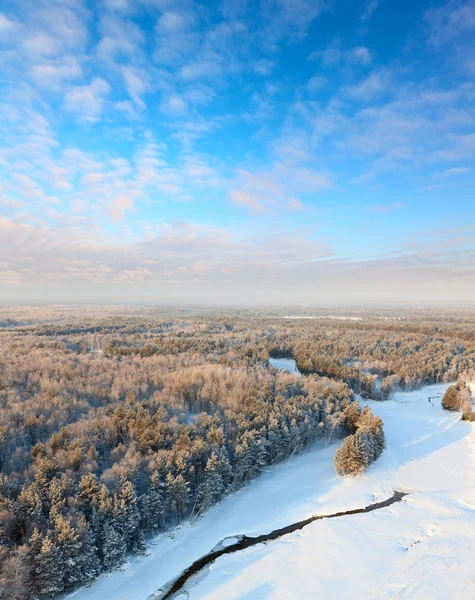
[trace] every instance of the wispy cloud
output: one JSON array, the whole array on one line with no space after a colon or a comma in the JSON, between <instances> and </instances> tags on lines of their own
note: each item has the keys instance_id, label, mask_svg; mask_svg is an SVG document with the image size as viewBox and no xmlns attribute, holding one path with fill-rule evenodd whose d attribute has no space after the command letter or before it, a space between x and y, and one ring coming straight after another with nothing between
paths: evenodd
<instances>
[{"instance_id":1,"label":"wispy cloud","mask_svg":"<svg viewBox=\"0 0 475 600\"><path fill-rule=\"evenodd\" d=\"M231 201L235 204L248 209L254 214L278 214L282 212L300 210L304 209L304 204L297 195L317 194L334 186L329 176L311 169L277 162L270 171L251 172L242 170L238 174L235 188L231 190L230 195Z\"/></svg>"},{"instance_id":2,"label":"wispy cloud","mask_svg":"<svg viewBox=\"0 0 475 600\"><path fill-rule=\"evenodd\" d=\"M450 1L440 7L428 9L424 14L424 17L429 29L429 38L431 43L437 47L450 42L464 34L470 35L475 28L475 2L472 0L448 0Z\"/></svg>"},{"instance_id":3,"label":"wispy cloud","mask_svg":"<svg viewBox=\"0 0 475 600\"><path fill-rule=\"evenodd\" d=\"M93 122L99 119L104 108L105 103L110 91L110 86L106 81L101 78L95 78L89 85L77 86L70 90L65 96L64 108L69 111L76 113L79 119L86 121Z\"/></svg>"}]
</instances>

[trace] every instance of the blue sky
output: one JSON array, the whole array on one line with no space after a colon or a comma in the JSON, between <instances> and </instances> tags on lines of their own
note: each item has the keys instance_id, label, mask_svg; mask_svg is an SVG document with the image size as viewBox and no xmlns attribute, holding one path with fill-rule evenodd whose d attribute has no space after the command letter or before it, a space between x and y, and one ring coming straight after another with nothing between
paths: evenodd
<instances>
[{"instance_id":1,"label":"blue sky","mask_svg":"<svg viewBox=\"0 0 475 600\"><path fill-rule=\"evenodd\" d=\"M417 2L386 0L281 0L204 2L155 0L38 0L3 1L0 14L0 295L7 301L126 301L344 303L375 301L472 301L475 294L475 41L475 1Z\"/></svg>"}]
</instances>

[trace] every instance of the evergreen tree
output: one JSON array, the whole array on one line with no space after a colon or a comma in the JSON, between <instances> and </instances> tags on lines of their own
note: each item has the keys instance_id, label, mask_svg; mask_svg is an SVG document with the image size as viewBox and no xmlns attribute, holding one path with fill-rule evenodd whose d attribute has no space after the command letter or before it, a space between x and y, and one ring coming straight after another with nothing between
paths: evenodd
<instances>
[{"instance_id":1,"label":"evergreen tree","mask_svg":"<svg viewBox=\"0 0 475 600\"><path fill-rule=\"evenodd\" d=\"M186 511L189 499L189 488L188 484L181 473L175 477L169 472L166 479L166 489L167 499L170 505L174 509L176 518L177 525L179 525L182 514Z\"/></svg>"},{"instance_id":2,"label":"evergreen tree","mask_svg":"<svg viewBox=\"0 0 475 600\"><path fill-rule=\"evenodd\" d=\"M91 473L83 475L79 484L78 503L82 511L89 521L91 518L94 507L98 504L99 498L99 493L100 489L95 475Z\"/></svg>"},{"instance_id":3,"label":"evergreen tree","mask_svg":"<svg viewBox=\"0 0 475 600\"><path fill-rule=\"evenodd\" d=\"M39 593L47 596L51 596L64 590L63 581L63 565L61 559L61 552L50 534L47 534L42 541L41 549L36 566L36 580Z\"/></svg>"},{"instance_id":4,"label":"evergreen tree","mask_svg":"<svg viewBox=\"0 0 475 600\"><path fill-rule=\"evenodd\" d=\"M469 388L465 382L459 381L458 383L448 387L442 399L442 407L446 410L456 411L466 409L470 405L471 393Z\"/></svg>"},{"instance_id":5,"label":"evergreen tree","mask_svg":"<svg viewBox=\"0 0 475 600\"><path fill-rule=\"evenodd\" d=\"M160 480L159 473L155 470L152 475L150 488L147 493L142 496L142 513L146 530L157 531L164 528L165 503L163 485Z\"/></svg>"},{"instance_id":6,"label":"evergreen tree","mask_svg":"<svg viewBox=\"0 0 475 600\"><path fill-rule=\"evenodd\" d=\"M82 581L82 575L79 561L81 550L81 543L78 534L72 526L70 520L58 515L54 521L54 527L55 541L58 548L62 566L63 582L64 589L71 589Z\"/></svg>"},{"instance_id":7,"label":"evergreen tree","mask_svg":"<svg viewBox=\"0 0 475 600\"><path fill-rule=\"evenodd\" d=\"M89 525L83 516L81 516L78 521L78 525L77 527L80 544L79 552L77 557L78 563L78 571L80 574L81 583L88 583L98 575L100 571L98 556L98 551L96 546L94 533Z\"/></svg>"},{"instance_id":8,"label":"evergreen tree","mask_svg":"<svg viewBox=\"0 0 475 600\"><path fill-rule=\"evenodd\" d=\"M102 562L104 570L109 571L119 567L123 563L126 551L126 545L123 536L109 523L105 523L103 530L103 551Z\"/></svg>"},{"instance_id":9,"label":"evergreen tree","mask_svg":"<svg viewBox=\"0 0 475 600\"><path fill-rule=\"evenodd\" d=\"M198 500L201 513L220 501L225 492L226 487L223 478L223 474L222 465L218 457L214 451L208 460L205 470L204 477L198 491Z\"/></svg>"},{"instance_id":10,"label":"evergreen tree","mask_svg":"<svg viewBox=\"0 0 475 600\"><path fill-rule=\"evenodd\" d=\"M31 574L30 578L32 582L32 590L33 594L37 593L39 592L37 584L37 575L40 569L41 559L42 537L38 529L35 528L29 540L29 546L30 550L29 557L30 572Z\"/></svg>"},{"instance_id":11,"label":"evergreen tree","mask_svg":"<svg viewBox=\"0 0 475 600\"><path fill-rule=\"evenodd\" d=\"M368 464L368 458L364 442L360 434L356 434L347 436L344 441L342 446L335 452L334 461L335 469L338 474L344 476L354 476L359 474L367 468Z\"/></svg>"},{"instance_id":12,"label":"evergreen tree","mask_svg":"<svg viewBox=\"0 0 475 600\"><path fill-rule=\"evenodd\" d=\"M122 485L119 496L115 498L114 507L114 517L117 524L118 531L122 533L126 546L126 550L132 552L143 552L145 549L145 540L142 532L140 528L141 520L141 516L138 507L136 494L134 486L131 482L126 480Z\"/></svg>"}]
</instances>

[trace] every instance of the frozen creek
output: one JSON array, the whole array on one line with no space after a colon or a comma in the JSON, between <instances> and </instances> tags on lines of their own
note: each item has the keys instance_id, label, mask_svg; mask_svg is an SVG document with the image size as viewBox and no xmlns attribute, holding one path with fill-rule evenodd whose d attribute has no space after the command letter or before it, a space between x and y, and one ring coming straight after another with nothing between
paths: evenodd
<instances>
[{"instance_id":1,"label":"frozen creek","mask_svg":"<svg viewBox=\"0 0 475 600\"><path fill-rule=\"evenodd\" d=\"M157 594L213 549L219 549L221 540L231 547L244 536L255 538L317 515L329 515L371 505L388 499L395 490L410 492L402 501L366 514L350 514L342 518L320 519L266 544L260 543L237 552L223 554L186 585L177 598L196 600L281 600L308 598L338 598L356 600L440 600L452 597L463 600L474 600L475 578L471 559L475 545L475 425L459 421L459 415L443 411L437 401L433 407L426 399L444 392L447 383L397 395L388 402L368 402L372 410L384 419L387 444L386 452L364 475L353 479L341 479L334 474L333 459L336 445L326 448L318 445L288 462L270 468L248 486L211 509L202 519L178 528L172 537L162 534L151 540L146 557L132 557L123 570L101 577L92 585L73 594L74 600L144 600Z\"/></svg>"}]
</instances>

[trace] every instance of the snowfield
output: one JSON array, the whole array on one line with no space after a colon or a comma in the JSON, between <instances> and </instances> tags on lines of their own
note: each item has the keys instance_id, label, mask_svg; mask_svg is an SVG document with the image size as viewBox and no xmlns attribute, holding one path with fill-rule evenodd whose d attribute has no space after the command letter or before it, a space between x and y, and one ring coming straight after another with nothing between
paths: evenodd
<instances>
[{"instance_id":1,"label":"snowfield","mask_svg":"<svg viewBox=\"0 0 475 600\"><path fill-rule=\"evenodd\" d=\"M475 571L472 562L475 545L475 444L474 425L459 420L459 415L442 410L437 400L432 407L426 398L443 392L448 384L427 387L417 391L397 394L390 402L366 402L385 422L387 449L362 477L343 480L335 475L332 463L336 445L325 448L321 445L287 463L273 467L248 486L209 511L202 519L179 529L170 538L165 534L156 537L150 546L148 556L132 558L123 570L101 578L91 586L68 596L77 600L147 600L185 569L224 540L240 534L259 535L318 513L323 514L363 507L391 496L394 489L411 492L402 502L374 512L317 521L297 532L237 553L223 556L187 585L180 598L215 600L357 599L475 599Z\"/></svg>"},{"instance_id":2,"label":"snowfield","mask_svg":"<svg viewBox=\"0 0 475 600\"><path fill-rule=\"evenodd\" d=\"M283 371L287 371L292 374L297 374L298 376L302 376L298 368L295 360L291 358L279 358L275 359L271 358L269 360L269 364L275 368Z\"/></svg>"}]
</instances>

